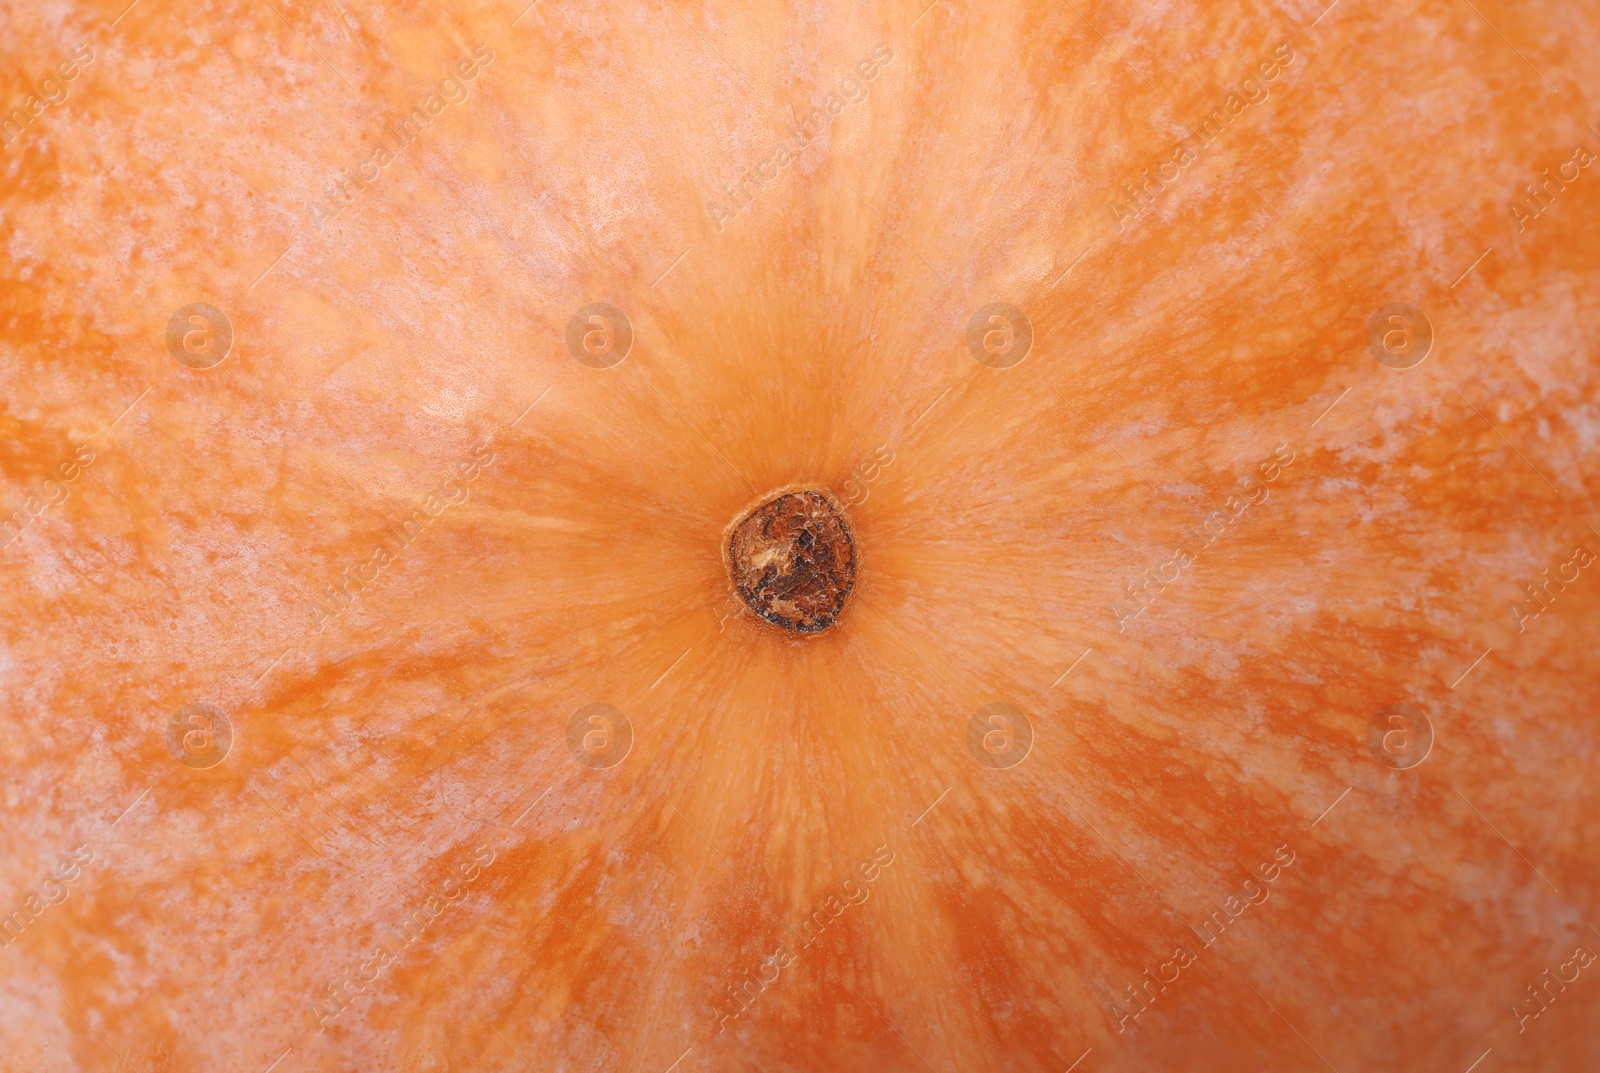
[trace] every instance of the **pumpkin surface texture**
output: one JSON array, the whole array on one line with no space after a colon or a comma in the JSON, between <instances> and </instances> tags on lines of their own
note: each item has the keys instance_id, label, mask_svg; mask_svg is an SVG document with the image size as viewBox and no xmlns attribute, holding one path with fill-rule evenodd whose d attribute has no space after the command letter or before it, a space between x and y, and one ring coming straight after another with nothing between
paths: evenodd
<instances>
[{"instance_id":1,"label":"pumpkin surface texture","mask_svg":"<svg viewBox=\"0 0 1600 1073\"><path fill-rule=\"evenodd\" d=\"M1600 7L1592 0L1169 0L750 0L5 0L0 5L0 315L0 1073L366 1073L819 1071L1576 1073L1600 1068L1600 510Z\"/></svg>"}]
</instances>

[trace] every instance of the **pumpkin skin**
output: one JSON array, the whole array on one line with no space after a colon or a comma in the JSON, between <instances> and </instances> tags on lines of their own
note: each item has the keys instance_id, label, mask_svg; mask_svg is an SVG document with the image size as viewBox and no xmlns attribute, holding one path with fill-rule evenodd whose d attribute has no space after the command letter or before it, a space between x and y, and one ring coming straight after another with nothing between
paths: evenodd
<instances>
[{"instance_id":1,"label":"pumpkin skin","mask_svg":"<svg viewBox=\"0 0 1600 1073\"><path fill-rule=\"evenodd\" d=\"M1573 951L1597 946L1596 584L1576 547L1600 548L1594 504L1598 173L1559 171L1580 144L1598 151L1593 7L1561 4L1117 5L738 5L167 3L8 10L6 104L58 95L5 148L4 510L27 515L4 549L4 882L26 923L0 954L0 1049L7 1069L267 1070L1234 1069L1593 1069L1600 989ZM845 503L857 551L855 588L831 629L795 639L741 609L722 559L729 524L777 489L827 487ZM1435 337L1426 361L1401 370L1376 361L1367 323L1393 302L1423 310ZM230 352L205 369L174 359L168 321L195 302L227 315ZM622 310L633 338L620 363L568 345L570 321L594 302ZM1027 316L1028 354L985 346L992 302ZM1386 722L1400 704L1428 718L1432 752L1398 768L1421 724ZM408 144L384 131L414 105L430 117ZM1521 586L1557 576L1537 616Z\"/></svg>"}]
</instances>

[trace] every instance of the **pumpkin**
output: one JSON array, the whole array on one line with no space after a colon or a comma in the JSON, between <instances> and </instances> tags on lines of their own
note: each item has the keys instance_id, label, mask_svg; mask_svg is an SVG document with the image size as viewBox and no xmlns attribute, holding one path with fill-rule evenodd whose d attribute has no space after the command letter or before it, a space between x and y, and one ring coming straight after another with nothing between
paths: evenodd
<instances>
[{"instance_id":1,"label":"pumpkin","mask_svg":"<svg viewBox=\"0 0 1600 1073\"><path fill-rule=\"evenodd\" d=\"M978 4L162 3L9 11L4 182L4 851L0 1049L7 1069L468 1070L1588 1070L1600 1059L1597 874L1595 414L1600 139L1586 64L1600 42L1592 8L1557 4Z\"/></svg>"}]
</instances>

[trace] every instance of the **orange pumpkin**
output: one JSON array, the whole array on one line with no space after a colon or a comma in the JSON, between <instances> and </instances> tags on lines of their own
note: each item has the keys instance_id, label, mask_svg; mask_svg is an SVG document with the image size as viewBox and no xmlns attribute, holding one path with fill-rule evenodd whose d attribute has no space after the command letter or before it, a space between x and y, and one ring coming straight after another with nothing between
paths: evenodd
<instances>
[{"instance_id":1,"label":"orange pumpkin","mask_svg":"<svg viewBox=\"0 0 1600 1073\"><path fill-rule=\"evenodd\" d=\"M410 3L122 1L7 12L4 183L4 768L0 1053L4 1070L1015 1070L1590 1070L1600 1061L1596 785L1595 297L1600 294L1594 9L1562 4L1047 5Z\"/></svg>"}]
</instances>

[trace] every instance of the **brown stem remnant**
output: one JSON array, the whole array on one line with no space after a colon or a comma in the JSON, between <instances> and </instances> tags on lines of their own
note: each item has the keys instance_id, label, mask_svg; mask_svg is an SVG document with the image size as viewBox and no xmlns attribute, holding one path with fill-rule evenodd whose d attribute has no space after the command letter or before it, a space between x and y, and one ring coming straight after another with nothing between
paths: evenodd
<instances>
[{"instance_id":1,"label":"brown stem remnant","mask_svg":"<svg viewBox=\"0 0 1600 1073\"><path fill-rule=\"evenodd\" d=\"M837 503L823 492L807 489L783 493L752 509L733 526L728 546L728 564L731 578L741 599L760 618L791 633L818 633L834 625L855 582L856 556L852 535Z\"/></svg>"}]
</instances>

